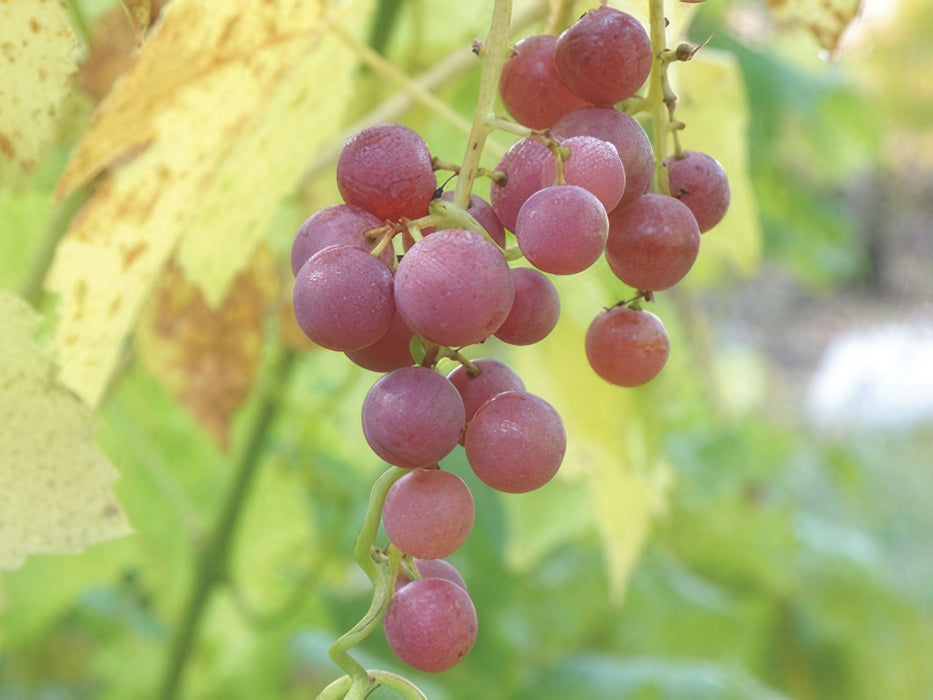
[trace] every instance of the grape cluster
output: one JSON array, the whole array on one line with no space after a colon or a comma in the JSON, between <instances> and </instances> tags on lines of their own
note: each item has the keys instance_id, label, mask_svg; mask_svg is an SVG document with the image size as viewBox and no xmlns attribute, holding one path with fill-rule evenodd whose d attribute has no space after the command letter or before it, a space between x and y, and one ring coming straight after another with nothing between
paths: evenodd
<instances>
[{"instance_id":1,"label":"grape cluster","mask_svg":"<svg viewBox=\"0 0 933 700\"><path fill-rule=\"evenodd\" d=\"M460 574L444 560L468 538L474 522L474 499L464 480L438 466L460 443L478 480L504 493L524 493L545 485L559 469L567 443L562 419L546 400L529 392L515 371L494 358L468 359L460 352L493 336L513 345L537 344L555 328L560 312L559 293L546 274L569 275L584 271L604 255L613 273L645 298L682 280L696 260L701 234L722 219L729 200L728 182L718 162L702 153L686 151L664 163L672 196L648 192L655 175L655 152L637 120L612 106L632 96L647 79L654 59L643 25L627 14L602 5L586 14L559 37L540 35L520 40L500 76L499 91L511 115L531 131L504 155L493 174L489 202L472 193L466 210L455 206L453 193L436 190L435 162L420 135L399 124L381 124L367 128L346 141L337 161L337 184L344 203L320 210L303 223L293 242L294 312L301 329L319 346L345 353L352 363L383 375L372 386L362 404L362 432L375 455L406 472L387 490L381 517L389 542L405 555L382 624L394 654L417 670L440 671L452 667L470 651L477 634L477 615ZM615 385L639 386L659 373L669 354L668 336L658 317L625 301L598 314L585 336L586 356L597 374ZM437 360L447 357L460 363L447 377L436 370ZM532 267L510 267L509 260L523 256ZM506 231L512 232L518 250L508 249Z\"/></svg>"},{"instance_id":2,"label":"grape cluster","mask_svg":"<svg viewBox=\"0 0 933 700\"><path fill-rule=\"evenodd\" d=\"M559 37L540 35L520 40L502 73L498 89L512 118L536 132L512 146L496 168L507 175L503 184L493 184L489 201L527 259L535 268L554 275L574 274L589 268L603 253L614 276L639 292L632 302L623 302L598 314L588 329L585 345L588 361L596 374L616 385L630 387L642 385L658 374L668 358L669 342L665 328L656 316L639 308L637 302L680 282L697 259L701 235L722 220L730 200L729 182L721 165L707 154L686 150L662 162L670 195L648 192L656 171L653 149L646 132L632 116L612 106L633 96L649 76L653 54L647 32L635 17L606 5L589 11Z\"/></svg>"}]
</instances>

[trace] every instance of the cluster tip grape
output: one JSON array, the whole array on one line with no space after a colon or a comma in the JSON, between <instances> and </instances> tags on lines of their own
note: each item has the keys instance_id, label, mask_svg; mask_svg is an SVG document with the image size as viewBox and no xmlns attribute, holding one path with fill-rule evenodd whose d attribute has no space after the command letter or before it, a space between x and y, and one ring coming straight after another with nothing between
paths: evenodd
<instances>
[{"instance_id":1,"label":"cluster tip grape","mask_svg":"<svg viewBox=\"0 0 933 700\"><path fill-rule=\"evenodd\" d=\"M655 172L654 150L639 121L613 106L633 96L645 83L653 64L652 47L644 27L633 16L603 5L585 14L560 36L540 35L521 39L502 72L498 88L508 112L530 132L505 153L495 170L488 201L471 193L468 210L453 210L453 192L439 193L429 148L418 134L401 124L380 124L362 130L344 144L335 173L343 202L314 213L299 229L292 248L295 319L317 345L343 353L359 366L381 374L362 402L362 426L366 441L378 458L408 471L387 491L381 517L389 541L403 556L382 622L386 637L397 658L419 670L434 672L450 668L470 652L477 635L477 615L461 575L446 560L468 537L474 521L474 503L468 484L439 465L460 444L477 479L494 489L515 495L542 487L558 473L567 445L561 416L545 399L527 391L521 378L505 364L489 357L469 361L460 351L494 336L516 347L540 342L553 330L560 314L560 296L548 276L580 274L604 255L615 277L636 290L636 297L598 312L584 338L586 358L596 374L614 385L634 388L659 374L671 350L662 321L637 303L680 282L697 259L702 234L721 220L729 204L729 182L720 164L704 153L685 150L664 161L670 194L649 191ZM530 267L509 264L506 230ZM447 377L435 368L443 356L460 362Z\"/></svg>"}]
</instances>

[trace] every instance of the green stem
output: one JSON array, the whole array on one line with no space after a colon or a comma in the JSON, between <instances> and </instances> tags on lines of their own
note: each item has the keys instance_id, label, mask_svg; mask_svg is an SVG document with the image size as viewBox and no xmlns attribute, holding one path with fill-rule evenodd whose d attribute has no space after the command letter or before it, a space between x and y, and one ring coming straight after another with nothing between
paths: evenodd
<instances>
[{"instance_id":1,"label":"green stem","mask_svg":"<svg viewBox=\"0 0 933 700\"><path fill-rule=\"evenodd\" d=\"M669 187L666 178L662 176L663 162L667 155L667 137L666 124L668 120L665 102L666 62L663 57L666 47L664 4L663 0L649 0L649 24L651 45L654 58L650 75L646 109L651 116L652 124L653 143L655 151L655 170L651 191L657 193L669 193Z\"/></svg>"},{"instance_id":2,"label":"green stem","mask_svg":"<svg viewBox=\"0 0 933 700\"><path fill-rule=\"evenodd\" d=\"M510 29L512 4L511 0L495 0L490 27L479 53L482 63L479 91L471 129L454 196L454 203L463 210L469 206L470 196L487 136L489 132L488 120L493 119L493 106L498 87L499 76L509 54L508 38Z\"/></svg>"},{"instance_id":3,"label":"green stem","mask_svg":"<svg viewBox=\"0 0 933 700\"><path fill-rule=\"evenodd\" d=\"M394 578L397 570L399 557L395 558L393 567L386 557L377 562L373 555L373 547L381 520L383 507L388 490L397 480L410 471L399 467L391 467L376 480L371 491L369 503L362 527L354 548L354 558L374 586L373 598L369 610L357 624L333 643L329 650L329 656L350 678L352 682L346 693L345 698L363 698L377 684L373 676L349 654L349 649L362 641L372 632L382 619L394 589Z\"/></svg>"},{"instance_id":4,"label":"green stem","mask_svg":"<svg viewBox=\"0 0 933 700\"><path fill-rule=\"evenodd\" d=\"M218 585L226 580L230 552L245 499L257 471L265 442L276 415L278 398L285 384L295 357L291 351L281 351L271 365L269 380L261 387L262 395L241 451L236 460L235 472L220 513L198 562L197 571L169 652L169 657L157 697L166 700L176 697L210 596Z\"/></svg>"}]
</instances>

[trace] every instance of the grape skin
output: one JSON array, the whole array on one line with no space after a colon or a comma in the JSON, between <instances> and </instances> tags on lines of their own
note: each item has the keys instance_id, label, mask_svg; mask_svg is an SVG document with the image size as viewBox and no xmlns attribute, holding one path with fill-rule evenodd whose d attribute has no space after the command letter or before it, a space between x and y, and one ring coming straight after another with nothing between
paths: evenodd
<instances>
[{"instance_id":1,"label":"grape skin","mask_svg":"<svg viewBox=\"0 0 933 700\"><path fill-rule=\"evenodd\" d=\"M511 272L515 289L515 298L508 316L494 335L505 343L522 346L534 344L544 339L556 327L560 314L560 296L554 284L543 274L533 268L512 268Z\"/></svg>"},{"instance_id":2,"label":"grape skin","mask_svg":"<svg viewBox=\"0 0 933 700\"><path fill-rule=\"evenodd\" d=\"M557 36L542 33L524 38L515 45L513 54L503 67L499 82L499 91L508 112L517 122L532 129L547 129L568 112L588 106L588 102L574 94L559 78L554 58Z\"/></svg>"},{"instance_id":3,"label":"grape skin","mask_svg":"<svg viewBox=\"0 0 933 700\"><path fill-rule=\"evenodd\" d=\"M647 134L641 125L632 117L611 107L592 107L571 112L558 121L551 130L552 136L560 141L579 135L588 135L607 141L615 146L623 165L626 177L626 185L619 206L633 200L648 191L653 177L655 165L653 149Z\"/></svg>"},{"instance_id":4,"label":"grape skin","mask_svg":"<svg viewBox=\"0 0 933 700\"><path fill-rule=\"evenodd\" d=\"M504 228L492 207L485 199L475 194L471 194L469 205L466 210L485 230L493 241L502 248L506 247L506 237ZM455 193L452 191L442 193L441 199L453 203ZM427 227L422 230L422 235L428 235L435 231L435 227Z\"/></svg>"},{"instance_id":5,"label":"grape skin","mask_svg":"<svg viewBox=\"0 0 933 700\"><path fill-rule=\"evenodd\" d=\"M404 321L396 309L387 331L374 343L358 350L344 353L355 364L368 370L383 373L412 365L413 359L410 350L410 343L413 336L413 332Z\"/></svg>"},{"instance_id":6,"label":"grape skin","mask_svg":"<svg viewBox=\"0 0 933 700\"><path fill-rule=\"evenodd\" d=\"M470 651L475 643L478 627L476 612L468 593L454 582L440 578L422 578L402 587L391 598L383 620L383 627L388 644L399 659L415 669L428 672L438 672L450 669L462 660Z\"/></svg>"},{"instance_id":7,"label":"grape skin","mask_svg":"<svg viewBox=\"0 0 933 700\"><path fill-rule=\"evenodd\" d=\"M384 263L363 250L345 245L334 245L317 252L299 270L293 291L293 306L296 322L312 341L328 349L343 351L354 351L376 342L388 329L395 311L392 275Z\"/></svg>"},{"instance_id":8,"label":"grape skin","mask_svg":"<svg viewBox=\"0 0 933 700\"><path fill-rule=\"evenodd\" d=\"M460 547L469 535L474 523L474 502L468 486L455 474L437 469L416 470L405 475L393 484L386 495L383 511L383 523L390 542L403 552L424 559L437 559L450 555Z\"/></svg>"},{"instance_id":9,"label":"grape skin","mask_svg":"<svg viewBox=\"0 0 933 700\"><path fill-rule=\"evenodd\" d=\"M465 413L463 403L457 390L442 374L424 367L413 366L395 370L381 377L367 393L362 406L362 425L365 438L375 453L388 463L405 468L428 467L435 464L452 451L459 441L465 422Z\"/></svg>"},{"instance_id":10,"label":"grape skin","mask_svg":"<svg viewBox=\"0 0 933 700\"><path fill-rule=\"evenodd\" d=\"M462 229L447 229L433 233L416 243L399 263L395 278L395 298L397 307L405 322L417 333L427 340L442 346L459 347L481 342L498 329L508 314L514 299L514 289L508 265L499 249L478 233Z\"/></svg>"},{"instance_id":11,"label":"grape skin","mask_svg":"<svg viewBox=\"0 0 933 700\"><path fill-rule=\"evenodd\" d=\"M507 175L507 181L503 186L493 181L490 187L490 203L503 226L507 229L514 232L519 211L527 199L541 188L540 172L545 159L553 157L548 148L530 138L524 138L512 145L494 169Z\"/></svg>"},{"instance_id":12,"label":"grape skin","mask_svg":"<svg viewBox=\"0 0 933 700\"><path fill-rule=\"evenodd\" d=\"M525 387L523 382L517 373L505 364L493 358L480 358L473 361L474 366L480 370L480 374L475 377L470 377L466 366L460 365L449 374L448 378L459 393L464 403L467 424L479 408L490 399L497 395L506 391L524 391Z\"/></svg>"},{"instance_id":13,"label":"grape skin","mask_svg":"<svg viewBox=\"0 0 933 700\"><path fill-rule=\"evenodd\" d=\"M605 5L591 10L561 34L556 45L555 58L558 73L565 84L579 96L596 105L612 105L630 97L642 86L649 76L653 56L650 39L642 24L631 15Z\"/></svg>"},{"instance_id":14,"label":"grape skin","mask_svg":"<svg viewBox=\"0 0 933 700\"><path fill-rule=\"evenodd\" d=\"M442 559L424 559L414 558L415 567L421 578L441 578L455 583L466 591L467 589L464 579L456 568L446 560ZM396 591L412 581L400 569L396 580L395 589Z\"/></svg>"},{"instance_id":15,"label":"grape skin","mask_svg":"<svg viewBox=\"0 0 933 700\"><path fill-rule=\"evenodd\" d=\"M569 150L569 156L563 164L563 173L566 184L580 186L595 195L607 212L615 208L620 201L626 186L626 175L622 162L614 145L596 137L583 135L571 137L562 141L561 145ZM556 182L557 165L553 157L544 161L541 173L541 186L546 187L561 183Z\"/></svg>"},{"instance_id":16,"label":"grape skin","mask_svg":"<svg viewBox=\"0 0 933 700\"><path fill-rule=\"evenodd\" d=\"M330 245L349 245L368 252L374 247L365 240L365 232L383 226L381 220L361 208L343 204L327 207L313 214L301 225L294 239L291 251L291 265L294 276L311 256ZM391 269L394 259L393 247L389 246L378 256Z\"/></svg>"},{"instance_id":17,"label":"grape skin","mask_svg":"<svg viewBox=\"0 0 933 700\"><path fill-rule=\"evenodd\" d=\"M609 227L609 223L605 209L594 195L583 188L573 185L558 185L543 189L530 196L520 210L516 225L515 236L520 250L532 265L543 272L564 275L582 272L598 260L605 248Z\"/></svg>"},{"instance_id":18,"label":"grape skin","mask_svg":"<svg viewBox=\"0 0 933 700\"><path fill-rule=\"evenodd\" d=\"M650 312L617 306L600 313L592 322L586 334L585 349L588 361L596 374L614 385L625 387L636 387L648 382L659 373L668 359L670 347L667 333L660 319Z\"/></svg>"},{"instance_id":19,"label":"grape skin","mask_svg":"<svg viewBox=\"0 0 933 700\"><path fill-rule=\"evenodd\" d=\"M707 154L698 151L685 150L679 156L667 158L664 162L668 172L671 195L675 197L689 208L695 217L701 233L708 231L721 221L729 207L731 196L731 192L727 174L719 162Z\"/></svg>"},{"instance_id":20,"label":"grape skin","mask_svg":"<svg viewBox=\"0 0 933 700\"><path fill-rule=\"evenodd\" d=\"M346 203L365 209L380 219L396 221L404 217L412 219L427 215L429 204L434 195L436 183L429 151L421 137L411 129L397 124L380 124L362 130L345 142L338 158L336 177L339 191Z\"/></svg>"},{"instance_id":21,"label":"grape skin","mask_svg":"<svg viewBox=\"0 0 933 700\"><path fill-rule=\"evenodd\" d=\"M687 274L697 258L700 244L700 233L695 219L689 209L675 198L666 195L645 194L633 202L615 210L609 218L610 227L606 248L606 258L614 274L623 282L639 290L657 291L666 289L677 283Z\"/></svg>"},{"instance_id":22,"label":"grape skin","mask_svg":"<svg viewBox=\"0 0 933 700\"><path fill-rule=\"evenodd\" d=\"M508 493L522 493L539 488L549 481L558 471L566 449L566 437L562 421L552 406L543 399L527 392L510 391L498 395L488 401L476 412L465 433L465 448L468 461L475 474L490 487Z\"/></svg>"}]
</instances>

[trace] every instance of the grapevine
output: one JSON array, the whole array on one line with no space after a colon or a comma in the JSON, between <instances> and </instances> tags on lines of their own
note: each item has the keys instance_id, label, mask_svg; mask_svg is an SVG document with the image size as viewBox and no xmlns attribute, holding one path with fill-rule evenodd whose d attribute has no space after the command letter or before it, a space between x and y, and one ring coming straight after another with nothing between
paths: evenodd
<instances>
[{"instance_id":1,"label":"grapevine","mask_svg":"<svg viewBox=\"0 0 933 700\"><path fill-rule=\"evenodd\" d=\"M329 656L346 673L322 691L320 698L363 698L382 684L409 698L425 697L411 682L396 674L364 668L349 652L381 624L390 646L401 661L421 671L440 672L460 662L471 650L479 629L477 614L460 573L444 560L467 539L474 521L474 503L468 485L439 465L460 444L472 469L483 484L505 493L523 493L545 486L559 470L567 444L562 419L545 398L529 393L517 373L491 357L469 361L462 350L494 336L516 346L541 342L557 324L561 300L548 275L580 274L604 255L615 277L635 291L597 314L582 341L593 372L621 388L642 385L662 371L671 347L662 320L641 306L685 277L698 256L702 235L722 219L729 204L728 178L712 156L681 148L675 96L666 73L673 62L690 60L699 47L667 48L663 0L651 0L648 31L635 17L600 3L557 36L545 34L525 38L509 49L511 0L496 0L489 32L473 49L483 63L477 105L461 163L453 164L432 153L418 134L399 124L377 124L363 129L343 144L335 177L344 202L311 214L294 239L291 262L295 274L294 311L299 325L312 340L383 376L374 383L362 405L362 431L373 452L392 466L375 482L353 556L374 586L371 606L360 622L333 644ZM521 136L491 172L479 167L487 135L495 129ZM491 179L489 202L471 192L478 177ZM515 123L493 113L493 103L498 90ZM454 172L454 191L436 187L441 169ZM443 357L459 365L446 377L435 368ZM389 544L376 543L380 522L384 524ZM651 122L651 139L635 116L642 114Z\"/></svg>"}]
</instances>

